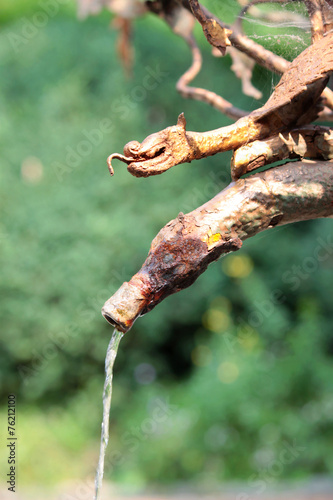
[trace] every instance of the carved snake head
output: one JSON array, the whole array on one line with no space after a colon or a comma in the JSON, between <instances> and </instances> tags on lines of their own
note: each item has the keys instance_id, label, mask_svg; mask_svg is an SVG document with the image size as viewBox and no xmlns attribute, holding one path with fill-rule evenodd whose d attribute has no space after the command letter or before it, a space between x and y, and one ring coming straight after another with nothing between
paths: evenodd
<instances>
[{"instance_id":1,"label":"carved snake head","mask_svg":"<svg viewBox=\"0 0 333 500\"><path fill-rule=\"evenodd\" d=\"M128 171L133 175L137 177L146 177L160 174L175 165L191 160L191 151L186 134L186 121L183 113L181 113L178 118L177 124L161 131L150 135L141 143L137 141L132 141L126 144L124 148L124 156L117 153L110 155L107 161L111 175L114 173L111 163L112 159L118 159L128 164Z\"/></svg>"}]
</instances>

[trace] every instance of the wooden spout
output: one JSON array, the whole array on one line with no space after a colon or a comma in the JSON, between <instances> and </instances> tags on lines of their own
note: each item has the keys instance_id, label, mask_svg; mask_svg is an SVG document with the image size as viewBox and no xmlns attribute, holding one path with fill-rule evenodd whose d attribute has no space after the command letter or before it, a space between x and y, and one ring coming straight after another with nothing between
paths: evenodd
<instances>
[{"instance_id":1,"label":"wooden spout","mask_svg":"<svg viewBox=\"0 0 333 500\"><path fill-rule=\"evenodd\" d=\"M319 162L294 162L259 173L233 183L207 203L186 215L181 213L161 230L152 242L148 256L141 269L129 282L125 282L113 296L104 305L102 313L109 323L122 332L127 332L138 317L150 311L166 297L191 285L212 261L217 260L220 256L239 249L244 240L266 229L293 222L321 217L333 216L333 163L326 161Z\"/></svg>"}]
</instances>

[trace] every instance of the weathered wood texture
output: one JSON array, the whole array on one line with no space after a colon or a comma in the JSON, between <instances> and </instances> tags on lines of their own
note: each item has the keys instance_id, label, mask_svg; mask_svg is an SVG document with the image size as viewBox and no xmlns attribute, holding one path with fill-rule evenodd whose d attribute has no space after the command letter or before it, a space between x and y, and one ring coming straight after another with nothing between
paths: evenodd
<instances>
[{"instance_id":1,"label":"weathered wood texture","mask_svg":"<svg viewBox=\"0 0 333 500\"><path fill-rule=\"evenodd\" d=\"M238 179L244 174L266 165L285 159L301 159L305 158L325 160L333 160L333 132L329 127L313 126L306 126L292 131L286 134L280 134L271 138L261 141L255 141L247 145L241 147L234 151L231 163L231 173L234 180Z\"/></svg>"},{"instance_id":2,"label":"weathered wood texture","mask_svg":"<svg viewBox=\"0 0 333 500\"><path fill-rule=\"evenodd\" d=\"M272 95L263 107L238 120L232 125L203 133L186 131L186 122L182 114L176 126L172 126L149 136L141 143L134 141L129 142L124 148L124 156L114 154L109 157L109 166L112 174L111 162L115 157L128 163L128 171L138 177L145 177L162 173L175 165L216 154L224 151L236 149L247 143L262 139L309 123L315 119L319 111L319 98L327 83L330 74L333 70L333 33L328 33L325 37L316 42L305 50L292 62L276 87Z\"/></svg>"},{"instance_id":3,"label":"weathered wood texture","mask_svg":"<svg viewBox=\"0 0 333 500\"><path fill-rule=\"evenodd\" d=\"M105 304L102 311L103 315L112 325L125 332L130 329L137 317L151 310L164 298L191 285L206 269L209 263L228 253L240 249L243 241L269 228L303 220L333 216L333 163L323 162L294 162L259 173L233 183L207 203L186 215L181 214L162 229L152 242L148 257L141 269L129 282L125 282L116 293Z\"/></svg>"},{"instance_id":4,"label":"weathered wood texture","mask_svg":"<svg viewBox=\"0 0 333 500\"><path fill-rule=\"evenodd\" d=\"M147 137L142 143L133 140L124 146L124 155L114 154L108 158L109 170L113 174L111 161L116 158L127 163L129 172L138 177L157 175L176 165L230 150L234 151L231 167L234 182L214 198L187 215L181 214L162 229L153 241L147 259L138 273L104 304L103 314L110 323L126 333L137 317L149 311L167 296L191 285L212 261L241 247L244 240L272 227L299 221L333 215L333 162L327 161L333 158L333 139L331 128L310 125L321 113L329 117L333 106L332 92L326 86L333 69L332 0L306 0L312 31L312 45L305 50L291 63L264 49L241 33L236 25L231 29L215 17L196 0L166 0L151 3L149 8L165 20L176 34L180 20L184 20L184 11L193 13L202 26L207 40L223 54L229 44L274 71L283 73L281 80L264 106L244 116L244 112L214 93L203 89L193 88L188 85L201 68L201 56L193 38L191 18L185 31L180 33L192 50L192 65L180 79L176 88L185 96L203 100L223 112L240 118L232 125L201 133L186 130L186 121L183 114L179 115L177 124ZM306 157L324 160L292 162L240 179L243 174L281 159L302 159Z\"/></svg>"}]
</instances>

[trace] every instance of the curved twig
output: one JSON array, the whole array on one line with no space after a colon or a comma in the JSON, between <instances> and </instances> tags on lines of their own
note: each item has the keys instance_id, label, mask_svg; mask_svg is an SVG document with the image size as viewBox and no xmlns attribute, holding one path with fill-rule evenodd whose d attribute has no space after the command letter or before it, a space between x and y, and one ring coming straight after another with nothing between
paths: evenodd
<instances>
[{"instance_id":1,"label":"curved twig","mask_svg":"<svg viewBox=\"0 0 333 500\"><path fill-rule=\"evenodd\" d=\"M199 4L201 10L207 18L214 19L221 27L232 31L233 32L227 36L232 45L252 58L259 64L272 72L280 74L284 73L290 64L291 63L282 57L275 54L249 38L236 29L232 30L232 27L222 21L205 7ZM183 0L181 4L191 12L192 11L188 0Z\"/></svg>"},{"instance_id":2,"label":"curved twig","mask_svg":"<svg viewBox=\"0 0 333 500\"><path fill-rule=\"evenodd\" d=\"M268 70L281 75L287 70L291 63L282 57L275 54L271 51L265 48L236 29L232 30L231 26L223 22L206 8L199 3L199 15L204 15L204 19L213 19L219 24L221 28L233 31L228 35L228 39L231 43L231 45L250 57L257 63ZM155 2L147 1L146 4L147 8L153 13L159 15L164 13L162 5L156 5ZM325 99L325 104L333 110L333 92L327 88L323 92L323 96ZM181 3L183 7L192 13L192 11L189 0L182 0Z\"/></svg>"},{"instance_id":3,"label":"curved twig","mask_svg":"<svg viewBox=\"0 0 333 500\"><path fill-rule=\"evenodd\" d=\"M189 86L189 83L197 76L201 69L202 63L202 59L200 50L197 45L193 33L193 29L195 22L193 14L177 3L172 3L168 5L168 9L163 8L163 4L156 4L153 2L148 2L148 8L154 13L160 16L170 27L175 34L183 39L188 45L191 51L192 57L192 63L190 67L179 79L176 85L177 91L185 98L189 98L207 103L219 111L233 119L237 119L248 114L247 112L235 107L228 101L217 94L209 90L201 88ZM198 14L202 22L206 22L206 18L201 16L201 11ZM189 14L192 22L188 18Z\"/></svg>"},{"instance_id":4,"label":"curved twig","mask_svg":"<svg viewBox=\"0 0 333 500\"><path fill-rule=\"evenodd\" d=\"M107 163L110 174L112 177L114 174L114 170L111 163L113 159L117 159L127 164L131 163L131 162L135 161L135 159L131 157L127 157L121 154L117 153L112 153L107 159Z\"/></svg>"},{"instance_id":5,"label":"curved twig","mask_svg":"<svg viewBox=\"0 0 333 500\"><path fill-rule=\"evenodd\" d=\"M226 47L232 45L228 37L233 32L230 28L222 26L216 19L210 15L207 15L197 0L188 0L191 10L193 14L200 23L202 27L204 33L207 40L212 46L217 48L223 55L225 55Z\"/></svg>"},{"instance_id":6,"label":"curved twig","mask_svg":"<svg viewBox=\"0 0 333 500\"><path fill-rule=\"evenodd\" d=\"M183 115L179 116L177 125L169 127L148 137L141 143L130 143L124 148L125 156L128 152L128 157L134 158L134 162L129 162L128 170L134 175L140 177L160 174L177 164L188 162L229 150L233 150L247 143L265 138L312 122L318 115L318 101L322 92L333 69L333 32L325 37L309 47L298 56L290 65L287 72L281 78L273 93L264 106L241 118L232 125L201 133L197 132L186 132L186 120Z\"/></svg>"},{"instance_id":7,"label":"curved twig","mask_svg":"<svg viewBox=\"0 0 333 500\"><path fill-rule=\"evenodd\" d=\"M192 55L192 64L188 70L180 77L176 85L177 91L184 97L202 101L207 103L222 113L233 119L238 119L248 114L249 113L234 106L228 101L214 92L201 88L188 86L189 84L197 75L200 71L202 63L202 58L201 53L193 37L187 37L189 38L184 38L190 47Z\"/></svg>"}]
</instances>

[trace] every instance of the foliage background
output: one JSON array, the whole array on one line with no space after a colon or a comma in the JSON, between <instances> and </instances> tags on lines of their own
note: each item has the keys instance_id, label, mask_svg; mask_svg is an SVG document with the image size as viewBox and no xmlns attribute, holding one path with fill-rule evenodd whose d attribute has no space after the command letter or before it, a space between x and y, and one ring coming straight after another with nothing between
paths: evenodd
<instances>
[{"instance_id":1,"label":"foliage background","mask_svg":"<svg viewBox=\"0 0 333 500\"><path fill-rule=\"evenodd\" d=\"M135 63L133 79L126 79L115 51L116 32L108 28L108 12L79 23L72 2L58 2L59 11L23 43L14 47L12 34L19 36L43 3L4 0L0 9L1 36L0 51L1 166L0 201L2 214L0 232L2 267L0 289L1 336L0 343L1 434L5 432L7 394L17 394L20 451L20 483L52 485L70 479L92 476L98 457L104 356L112 330L99 314L104 301L139 269L158 230L181 211L188 212L221 190L230 181L228 171L230 155L226 154L174 168L162 176L139 180L129 175L123 165L116 165L116 174L111 180L104 159L132 139L140 139L175 122L178 114L184 110L190 130L208 130L231 122L202 103L184 100L175 92L175 82L190 62L187 47L156 18L139 19L135 25ZM242 479L250 482L265 476L267 482L332 473L333 399L332 269L333 265L332 220L319 220L271 230L245 243L241 251L213 265L191 288L167 299L148 315L138 321L122 342L116 368L107 477L133 488L187 481L210 487L224 480ZM204 70L195 83L220 92L238 106L253 110L259 104L241 94L241 85L230 71L230 58L213 59L205 41L200 37L205 58ZM81 155L75 165L62 170L70 147L77 151L107 117L115 126ZM306 41L294 27L295 43L268 36L267 29L254 27L255 33L266 33L265 43L288 56L294 56ZM267 98L278 78L256 67L253 80ZM300 447L298 455L274 475L272 467L288 444ZM161 424L154 421L155 401L171 404ZM151 91L145 87L145 78L149 70L165 74ZM222 13L228 21L235 13L229 2ZM1 469L6 468L6 449L0 448ZM274 299L277 289L281 300Z\"/></svg>"}]
</instances>

